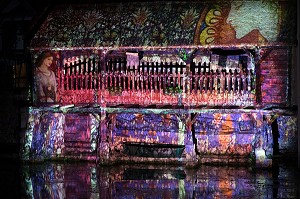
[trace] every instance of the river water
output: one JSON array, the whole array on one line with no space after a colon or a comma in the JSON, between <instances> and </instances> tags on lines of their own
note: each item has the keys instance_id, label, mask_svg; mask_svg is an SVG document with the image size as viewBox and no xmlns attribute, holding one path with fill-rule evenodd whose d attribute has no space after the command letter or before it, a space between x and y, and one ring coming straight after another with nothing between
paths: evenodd
<instances>
[{"instance_id":1,"label":"river water","mask_svg":"<svg viewBox=\"0 0 300 199\"><path fill-rule=\"evenodd\" d=\"M0 169L1 179L1 196L7 196L0 198L45 199L59 199L63 198L70 199L87 199L91 198L110 199L169 199L224 198L299 198L299 170L296 164L281 159L278 161L274 161L273 168L267 169L254 169L250 167L202 166L192 169L186 169L178 166L152 165L129 165L99 166L85 162L75 162L71 163L59 162L50 162L25 164L18 161L2 161Z\"/></svg>"}]
</instances>

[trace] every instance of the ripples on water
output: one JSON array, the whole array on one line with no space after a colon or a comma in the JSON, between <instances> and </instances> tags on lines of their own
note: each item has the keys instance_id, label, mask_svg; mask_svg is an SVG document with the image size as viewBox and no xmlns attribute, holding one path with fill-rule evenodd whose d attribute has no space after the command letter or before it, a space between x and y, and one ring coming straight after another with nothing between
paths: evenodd
<instances>
[{"instance_id":1,"label":"ripples on water","mask_svg":"<svg viewBox=\"0 0 300 199\"><path fill-rule=\"evenodd\" d=\"M75 198L126 199L151 199L155 198L160 199L169 199L186 198L190 199L199 198L249 198L253 199L258 198L297 198L297 187L299 183L299 176L297 167L280 164L272 169L254 170L245 167L207 166L202 166L196 169L186 169L179 167L128 165L106 167L88 163L50 163L21 165L17 161L9 164L3 164L1 167L1 181L2 193L7 194L13 198L25 198L40 199L48 198L55 199L68 198L77 199Z\"/></svg>"}]
</instances>

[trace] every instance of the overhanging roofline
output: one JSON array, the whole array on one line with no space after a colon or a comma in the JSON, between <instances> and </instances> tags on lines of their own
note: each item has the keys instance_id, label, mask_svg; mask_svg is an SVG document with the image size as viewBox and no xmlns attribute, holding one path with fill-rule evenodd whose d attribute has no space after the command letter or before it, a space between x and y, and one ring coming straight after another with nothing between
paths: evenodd
<instances>
[{"instance_id":1,"label":"overhanging roofline","mask_svg":"<svg viewBox=\"0 0 300 199\"><path fill-rule=\"evenodd\" d=\"M219 49L217 48L226 49L249 49L270 48L275 48L290 47L294 47L297 45L289 44L277 43L274 43L270 44L266 44L262 45L254 44L239 44L233 45L235 44L227 45L204 45L206 46L200 45L192 45L170 46L130 46L108 47L92 47L94 46L86 47L47 47L33 48L29 48L29 51L46 50L60 51L77 50L130 50L141 50L145 51L150 50L158 50L156 51L163 50L184 49Z\"/></svg>"}]
</instances>

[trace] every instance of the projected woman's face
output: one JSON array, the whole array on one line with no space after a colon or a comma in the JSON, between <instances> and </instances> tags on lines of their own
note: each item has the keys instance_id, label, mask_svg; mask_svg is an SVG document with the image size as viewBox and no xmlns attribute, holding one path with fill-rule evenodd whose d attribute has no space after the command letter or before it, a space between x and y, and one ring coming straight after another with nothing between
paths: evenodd
<instances>
[{"instance_id":1,"label":"projected woman's face","mask_svg":"<svg viewBox=\"0 0 300 199\"><path fill-rule=\"evenodd\" d=\"M276 41L277 36L278 32L278 5L274 3L266 2L264 3L260 1L243 1L241 2L234 2L231 4L231 8L227 18L226 23L230 25L235 29L236 33L236 38L241 39L246 36L254 30L256 30L268 41Z\"/></svg>"},{"instance_id":2,"label":"projected woman's face","mask_svg":"<svg viewBox=\"0 0 300 199\"><path fill-rule=\"evenodd\" d=\"M233 2L229 5L224 7L216 6L203 14L198 23L204 25L199 28L200 32L196 31L195 38L196 38L195 42L203 45L212 44L245 44L243 43L252 44L263 43L277 41L277 37L279 32L279 7L278 3L261 1L241 1L237 2Z\"/></svg>"},{"instance_id":3,"label":"projected woman's face","mask_svg":"<svg viewBox=\"0 0 300 199\"><path fill-rule=\"evenodd\" d=\"M48 67L50 67L53 61L53 57L51 55L50 57L46 57L43 62L44 65Z\"/></svg>"}]
</instances>

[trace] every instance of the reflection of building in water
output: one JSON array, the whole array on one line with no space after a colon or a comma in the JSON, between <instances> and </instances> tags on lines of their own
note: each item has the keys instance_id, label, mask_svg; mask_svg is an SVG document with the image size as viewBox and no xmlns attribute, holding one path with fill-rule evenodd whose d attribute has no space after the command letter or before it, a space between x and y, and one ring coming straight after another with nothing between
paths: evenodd
<instances>
[{"instance_id":1,"label":"reflection of building in water","mask_svg":"<svg viewBox=\"0 0 300 199\"><path fill-rule=\"evenodd\" d=\"M47 162L44 166L33 164L26 165L22 170L23 177L20 182L22 197L29 198L68 198L99 198L103 199L112 198L235 198L246 197L259 198L263 196L277 194L285 198L296 197L298 190L294 188L297 181L295 173L282 166L278 175L286 177L278 179L278 185L272 187L270 183L279 177L274 175L274 171L266 170L262 172L253 172L249 167L240 167L202 166L196 169L186 169L170 165L166 166L125 165L119 166L103 167L88 163L74 164L51 163Z\"/></svg>"}]
</instances>

